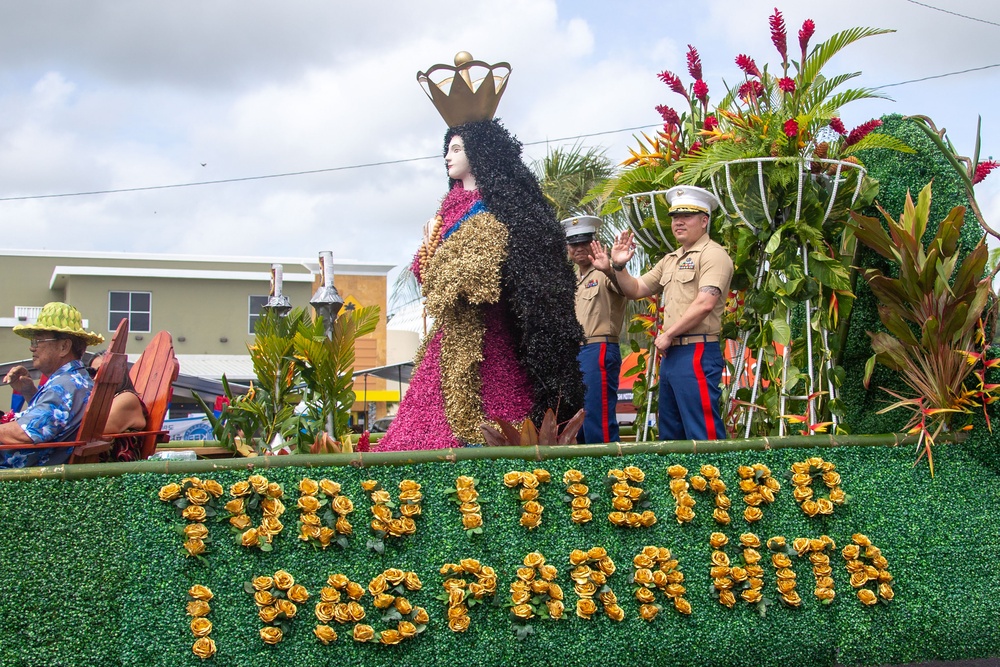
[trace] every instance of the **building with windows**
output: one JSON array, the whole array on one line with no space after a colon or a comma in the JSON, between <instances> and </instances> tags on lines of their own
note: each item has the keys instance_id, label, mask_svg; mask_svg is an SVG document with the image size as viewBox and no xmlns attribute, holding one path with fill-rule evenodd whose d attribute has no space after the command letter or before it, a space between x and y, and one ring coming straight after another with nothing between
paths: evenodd
<instances>
[{"instance_id":1,"label":"building with windows","mask_svg":"<svg viewBox=\"0 0 1000 667\"><path fill-rule=\"evenodd\" d=\"M273 262L283 264L283 292L295 307L306 307L318 283L319 265L315 259L290 258L212 257L149 254L0 250L6 281L0 297L0 363L31 359L26 340L12 333L13 326L33 323L44 303L63 300L81 310L87 328L109 337L123 317L129 317L130 333L127 348L131 360L138 356L153 333L163 330L171 332L183 376L217 381L224 372L229 380L242 384L254 378L247 347L270 288L270 267ZM334 261L335 284L347 308L378 304L383 315L374 334L359 340L356 347L356 370L386 365L386 276L392 265L342 261ZM386 403L399 402L399 388L386 389L385 380L367 380L366 397L369 417L384 415ZM175 408L185 403L185 391L176 392L178 406L172 406L172 416L180 416ZM9 388L4 388L7 395L0 394L0 405L9 404ZM355 405L356 416L367 408L364 402Z\"/></svg>"}]
</instances>

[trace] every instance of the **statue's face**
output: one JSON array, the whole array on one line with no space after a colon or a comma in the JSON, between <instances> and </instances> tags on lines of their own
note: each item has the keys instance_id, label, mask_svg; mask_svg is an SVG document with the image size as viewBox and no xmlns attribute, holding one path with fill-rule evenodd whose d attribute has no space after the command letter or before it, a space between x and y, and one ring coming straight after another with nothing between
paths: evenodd
<instances>
[{"instance_id":1,"label":"statue's face","mask_svg":"<svg viewBox=\"0 0 1000 667\"><path fill-rule=\"evenodd\" d=\"M445 160L449 177L456 180L462 180L467 176L471 174L471 169L467 155L465 151L464 142L461 136L456 135L450 140Z\"/></svg>"}]
</instances>

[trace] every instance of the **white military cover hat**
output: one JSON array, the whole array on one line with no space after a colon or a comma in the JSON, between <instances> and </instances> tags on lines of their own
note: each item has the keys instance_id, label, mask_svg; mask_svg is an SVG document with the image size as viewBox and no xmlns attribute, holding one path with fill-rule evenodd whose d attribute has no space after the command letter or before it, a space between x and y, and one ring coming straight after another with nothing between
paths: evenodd
<instances>
[{"instance_id":1,"label":"white military cover hat","mask_svg":"<svg viewBox=\"0 0 1000 667\"><path fill-rule=\"evenodd\" d=\"M594 239L598 230L603 223L600 217L588 215L581 215L568 218L561 221L563 227L567 237L567 243L571 244L576 243L588 242Z\"/></svg>"},{"instance_id":2,"label":"white military cover hat","mask_svg":"<svg viewBox=\"0 0 1000 667\"><path fill-rule=\"evenodd\" d=\"M703 213L710 216L714 209L720 205L718 198L711 192L705 189L694 186L683 185L674 187L666 191L665 196L670 206L669 211L670 216L681 213Z\"/></svg>"}]
</instances>

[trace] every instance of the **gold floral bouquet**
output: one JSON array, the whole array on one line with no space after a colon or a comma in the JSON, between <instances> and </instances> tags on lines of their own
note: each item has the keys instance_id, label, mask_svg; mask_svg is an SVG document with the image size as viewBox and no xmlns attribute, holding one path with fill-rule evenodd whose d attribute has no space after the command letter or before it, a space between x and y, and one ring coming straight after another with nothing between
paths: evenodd
<instances>
[{"instance_id":1,"label":"gold floral bouquet","mask_svg":"<svg viewBox=\"0 0 1000 667\"><path fill-rule=\"evenodd\" d=\"M847 562L846 568L850 575L851 586L857 590L857 597L864 605L873 605L879 602L886 604L894 599L894 592L891 584L893 577L888 569L888 562L879 548L872 544L869 538L862 533L852 535L852 543L843 548L842 555ZM876 587L874 591L866 586L870 584Z\"/></svg>"},{"instance_id":2,"label":"gold floral bouquet","mask_svg":"<svg viewBox=\"0 0 1000 667\"><path fill-rule=\"evenodd\" d=\"M731 501L726 494L727 486L721 478L721 473L716 466L706 464L701 466L699 475L695 475L690 478L690 487L698 492L712 491L714 498L715 508L713 512L713 520L720 525L728 525L731 520L728 510L731 506Z\"/></svg>"},{"instance_id":3,"label":"gold floral bouquet","mask_svg":"<svg viewBox=\"0 0 1000 667\"><path fill-rule=\"evenodd\" d=\"M248 480L237 482L230 487L230 494L235 498L225 504L225 509L231 513L229 521L232 527L235 543L248 548L258 548L264 552L272 551L272 539L284 529L280 519L286 508L282 502L283 490L280 484L269 481L261 475L252 475ZM263 515L261 523L255 526L247 511L262 510Z\"/></svg>"},{"instance_id":4,"label":"gold floral bouquet","mask_svg":"<svg viewBox=\"0 0 1000 667\"><path fill-rule=\"evenodd\" d=\"M214 480L202 480L196 477L183 478L180 484L173 483L162 486L158 494L160 501L171 503L188 523L184 526L175 529L185 537L179 552L187 557L196 557L204 562L204 555L208 549L207 544L211 541L205 521L211 517L218 517L220 513L218 501L224 491L222 486Z\"/></svg>"},{"instance_id":5,"label":"gold floral bouquet","mask_svg":"<svg viewBox=\"0 0 1000 667\"><path fill-rule=\"evenodd\" d=\"M550 473L543 469L536 469L532 472L522 471L510 471L503 476L503 484L509 488L522 487L518 493L522 504L522 513L519 524L531 530L540 525L541 517L544 507L538 500L539 495L538 484L543 483L548 483L552 480Z\"/></svg>"},{"instance_id":6,"label":"gold floral bouquet","mask_svg":"<svg viewBox=\"0 0 1000 667\"><path fill-rule=\"evenodd\" d=\"M781 601L788 606L797 607L801 605L801 599L796 589L797 585L796 576L792 568L791 557L796 555L795 550L789 546L783 536L777 536L767 540L767 546L771 554L772 564L776 571L777 585Z\"/></svg>"},{"instance_id":7,"label":"gold floral bouquet","mask_svg":"<svg viewBox=\"0 0 1000 667\"><path fill-rule=\"evenodd\" d=\"M629 466L624 469L614 469L610 470L605 482L613 496L612 506L614 510L608 516L609 521L616 526L635 528L650 527L656 523L656 515L650 510L646 509L640 513L634 509L649 508L648 493L637 485L642 483L645 478L644 472L636 466Z\"/></svg>"},{"instance_id":8,"label":"gold floral bouquet","mask_svg":"<svg viewBox=\"0 0 1000 667\"><path fill-rule=\"evenodd\" d=\"M468 629L470 622L468 612L471 607L484 602L486 597L493 597L497 589L497 577L494 568L482 565L477 559L463 559L457 564L447 563L440 570L440 574L445 576L452 575L443 582L444 592L436 597L447 604L448 610L449 628L454 632L463 632ZM475 582L468 582L462 575L471 575L477 577Z\"/></svg>"},{"instance_id":9,"label":"gold floral bouquet","mask_svg":"<svg viewBox=\"0 0 1000 667\"><path fill-rule=\"evenodd\" d=\"M271 576L259 576L244 584L244 590L252 596L258 608L258 617L265 624L260 630L260 636L263 642L270 645L278 644L290 630L292 620L297 614L298 606L307 602L310 596L306 588L300 584L296 584L293 576L285 570L278 570Z\"/></svg>"},{"instance_id":10,"label":"gold floral bouquet","mask_svg":"<svg viewBox=\"0 0 1000 667\"><path fill-rule=\"evenodd\" d=\"M423 497L420 483L407 479L400 482L399 487L400 492L398 509L392 502L389 492L383 489L377 480L367 480L362 482L362 488L369 494L373 503L371 510L373 517L370 526L376 537L367 542L367 547L382 555L384 551L384 537L398 539L416 533L416 524L414 518L422 513L421 504Z\"/></svg>"},{"instance_id":11,"label":"gold floral bouquet","mask_svg":"<svg viewBox=\"0 0 1000 667\"><path fill-rule=\"evenodd\" d=\"M655 590L659 589L672 602L675 609L682 614L689 615L693 612L688 600L682 596L686 593L686 588L683 584L684 576L679 567L679 562L673 558L669 549L650 545L643 547L642 551L633 558L634 571L630 576L630 582L636 586L635 597L640 603L640 617L647 621L652 621L663 608L655 602Z\"/></svg>"},{"instance_id":12,"label":"gold floral bouquet","mask_svg":"<svg viewBox=\"0 0 1000 667\"><path fill-rule=\"evenodd\" d=\"M799 557L808 555L816 582L814 592L815 597L819 599L825 605L831 604L836 595L832 575L832 569L828 552L836 552L836 545L833 539L823 534L820 538L797 538L793 540L792 547Z\"/></svg>"},{"instance_id":13,"label":"gold floral bouquet","mask_svg":"<svg viewBox=\"0 0 1000 667\"><path fill-rule=\"evenodd\" d=\"M511 599L508 605L514 624L515 635L519 640L523 640L534 631L527 621L535 617L559 620L563 618L564 610L564 594L560 586L555 581L558 575L558 569L554 566L546 563L545 557L539 552L531 552L523 559L524 567L518 569L516 578L510 587Z\"/></svg>"},{"instance_id":14,"label":"gold floral bouquet","mask_svg":"<svg viewBox=\"0 0 1000 667\"><path fill-rule=\"evenodd\" d=\"M763 518L762 506L773 503L775 499L775 494L780 491L780 483L772 476L769 468L763 464L757 463L750 466L738 466L737 473L740 478L739 488L744 494L744 502L747 506L744 511L744 519L749 523L754 523Z\"/></svg>"},{"instance_id":15,"label":"gold floral bouquet","mask_svg":"<svg viewBox=\"0 0 1000 667\"><path fill-rule=\"evenodd\" d=\"M320 590L320 600L315 607L315 616L320 623L314 628L314 634L320 642L326 645L337 640L337 632L328 624L335 620L338 624L357 623L365 618L366 613L359 601L365 594L365 589L361 584L352 581L344 574L332 574L328 577L327 585Z\"/></svg>"},{"instance_id":16,"label":"gold floral bouquet","mask_svg":"<svg viewBox=\"0 0 1000 667\"><path fill-rule=\"evenodd\" d=\"M606 581L616 570L616 566L603 547L593 547L589 551L575 550L571 552L569 559L573 568L570 572L570 576L574 582L574 589L579 597L576 608L576 616L589 621L598 610L594 598L600 601L607 616L618 623L624 619L624 611L618 604L616 595Z\"/></svg>"},{"instance_id":17,"label":"gold floral bouquet","mask_svg":"<svg viewBox=\"0 0 1000 667\"><path fill-rule=\"evenodd\" d=\"M762 592L764 571L760 563L762 557L759 551L762 542L755 533L745 533L740 536L740 543L742 547L741 564L732 563L723 548L728 544L729 538L721 532L714 532L710 535L709 542L713 550L711 558L710 574L713 583L710 587L710 595L721 604L731 609L735 606L737 593L747 604L766 605Z\"/></svg>"},{"instance_id":18,"label":"gold floral bouquet","mask_svg":"<svg viewBox=\"0 0 1000 667\"><path fill-rule=\"evenodd\" d=\"M462 475L457 478L455 487L444 492L451 497L451 500L459 505L463 527L469 537L475 534L483 534L483 522L480 503L478 502L479 494L475 487L477 480L469 476Z\"/></svg>"},{"instance_id":19,"label":"gold floral bouquet","mask_svg":"<svg viewBox=\"0 0 1000 667\"><path fill-rule=\"evenodd\" d=\"M211 610L209 602L214 596L212 592L208 587L201 585L193 585L188 592L189 601L187 605L187 612L192 618L190 625L191 630L196 639L192 647L193 654L204 660L210 658L216 653L216 644L209 636L213 628L212 622L206 617Z\"/></svg>"},{"instance_id":20,"label":"gold floral bouquet","mask_svg":"<svg viewBox=\"0 0 1000 667\"><path fill-rule=\"evenodd\" d=\"M346 516L354 511L353 503L347 496L341 495L341 485L328 479L318 481L305 477L299 484L300 495L297 505L301 512L299 522L299 539L325 549L332 543L345 550L349 544L347 537L352 534L353 528Z\"/></svg>"},{"instance_id":21,"label":"gold floral bouquet","mask_svg":"<svg viewBox=\"0 0 1000 667\"><path fill-rule=\"evenodd\" d=\"M793 496L807 516L812 517L819 515L829 516L833 514L835 506L843 505L846 501L846 495L840 486L841 477L832 462L826 461L819 457L812 457L804 461L792 464L792 482L795 487ZM817 497L813 488L814 479L820 479L828 490L828 497Z\"/></svg>"},{"instance_id":22,"label":"gold floral bouquet","mask_svg":"<svg viewBox=\"0 0 1000 667\"><path fill-rule=\"evenodd\" d=\"M396 627L376 632L370 625L360 624L356 625L353 632L354 640L360 642L374 642L386 645L394 645L417 636L425 630L429 619L428 613L424 608L412 605L404 596L406 591L416 591L422 589L422 583L416 573L395 568L390 568L373 578L369 584L368 590L374 598L374 606L381 611L383 622L396 622Z\"/></svg>"},{"instance_id":23,"label":"gold floral bouquet","mask_svg":"<svg viewBox=\"0 0 1000 667\"><path fill-rule=\"evenodd\" d=\"M571 520L580 526L589 522L594 518L590 509L592 501L598 499L598 494L589 494L589 488L585 483L585 476L580 470L570 469L563 474L563 482L566 487L567 495L562 499L571 505Z\"/></svg>"}]
</instances>

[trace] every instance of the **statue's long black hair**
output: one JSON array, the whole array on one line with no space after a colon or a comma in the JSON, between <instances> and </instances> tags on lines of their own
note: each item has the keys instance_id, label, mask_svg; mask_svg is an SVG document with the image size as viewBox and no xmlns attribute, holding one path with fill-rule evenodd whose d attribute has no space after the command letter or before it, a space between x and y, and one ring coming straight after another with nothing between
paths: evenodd
<instances>
[{"instance_id":1,"label":"statue's long black hair","mask_svg":"<svg viewBox=\"0 0 1000 667\"><path fill-rule=\"evenodd\" d=\"M539 421L547 408L557 409L560 422L566 420L583 406L584 387L577 359L584 332L575 315L575 276L566 256L565 233L545 199L535 177L521 159L521 143L496 120L469 123L449 129L445 137L445 154L452 136L461 136L476 184L486 208L509 229L508 256L502 271L502 301L513 327L515 350L534 387L533 420Z\"/></svg>"}]
</instances>

